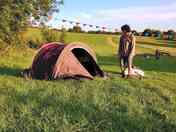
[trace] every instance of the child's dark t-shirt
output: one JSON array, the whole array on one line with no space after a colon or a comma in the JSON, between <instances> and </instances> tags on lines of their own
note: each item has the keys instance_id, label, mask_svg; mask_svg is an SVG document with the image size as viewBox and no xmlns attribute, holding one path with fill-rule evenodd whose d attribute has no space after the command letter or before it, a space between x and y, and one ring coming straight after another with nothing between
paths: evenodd
<instances>
[{"instance_id":1,"label":"child's dark t-shirt","mask_svg":"<svg viewBox=\"0 0 176 132\"><path fill-rule=\"evenodd\" d=\"M133 36L131 36L131 39L127 39L126 37L122 35L120 38L119 46L118 53L118 54L121 58L126 57L134 56L135 52L135 37Z\"/></svg>"}]
</instances>

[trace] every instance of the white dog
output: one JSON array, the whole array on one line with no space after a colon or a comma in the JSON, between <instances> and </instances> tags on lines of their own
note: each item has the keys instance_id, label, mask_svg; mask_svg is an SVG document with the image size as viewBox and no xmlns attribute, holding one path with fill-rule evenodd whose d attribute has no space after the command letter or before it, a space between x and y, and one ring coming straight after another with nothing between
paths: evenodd
<instances>
[{"instance_id":1,"label":"white dog","mask_svg":"<svg viewBox=\"0 0 176 132\"><path fill-rule=\"evenodd\" d=\"M144 77L145 74L143 73L145 72L139 69L133 68L132 71L131 75L134 76ZM130 75L128 73L128 68L124 71L124 75L126 76Z\"/></svg>"}]
</instances>

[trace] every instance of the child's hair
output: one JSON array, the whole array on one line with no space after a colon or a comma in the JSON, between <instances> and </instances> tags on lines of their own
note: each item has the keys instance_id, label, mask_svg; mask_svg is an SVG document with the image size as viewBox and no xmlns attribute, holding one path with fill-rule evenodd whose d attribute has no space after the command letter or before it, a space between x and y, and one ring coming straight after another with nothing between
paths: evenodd
<instances>
[{"instance_id":1,"label":"child's hair","mask_svg":"<svg viewBox=\"0 0 176 132\"><path fill-rule=\"evenodd\" d=\"M122 26L121 29L124 33L125 30L127 32L131 32L131 29L129 25L126 24Z\"/></svg>"}]
</instances>

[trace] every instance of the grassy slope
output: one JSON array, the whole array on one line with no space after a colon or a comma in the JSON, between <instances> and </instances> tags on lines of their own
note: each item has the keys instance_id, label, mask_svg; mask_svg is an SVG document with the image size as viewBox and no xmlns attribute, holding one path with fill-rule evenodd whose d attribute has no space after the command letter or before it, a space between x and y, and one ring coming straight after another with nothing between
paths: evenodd
<instances>
[{"instance_id":1,"label":"grassy slope","mask_svg":"<svg viewBox=\"0 0 176 132\"><path fill-rule=\"evenodd\" d=\"M139 55L135 58L135 64L146 71L146 78L142 80L134 79L125 80L121 78L116 74L119 70L115 55L116 47L114 43L118 41L118 36L101 35L73 34L68 33L66 40L67 42L78 41L84 42L94 49L97 54L99 62L104 71L112 73L111 78L104 80L97 78L95 80L91 81L84 80L80 81L71 80L67 81L45 81L31 80L27 81L17 76L17 73L30 65L35 52L34 50L28 49L12 49L1 57L0 64L0 131L64 131L68 132L75 131L92 131L106 132L110 131L119 132L141 132L145 131L148 132L152 131L157 132L172 132L176 131L176 82L176 70L175 66L176 62L176 57L163 57L161 60L157 61L153 59L145 60ZM137 45L137 52L139 53L143 52L150 53L154 51L150 48L145 48ZM30 30L27 35L27 36L32 38L37 36L40 37L40 32L32 30ZM143 41L150 41L150 40L138 38L138 45L142 44L152 46L157 46L148 44ZM158 44L156 40L152 40L154 44ZM172 48L174 52L176 48Z\"/></svg>"}]
</instances>

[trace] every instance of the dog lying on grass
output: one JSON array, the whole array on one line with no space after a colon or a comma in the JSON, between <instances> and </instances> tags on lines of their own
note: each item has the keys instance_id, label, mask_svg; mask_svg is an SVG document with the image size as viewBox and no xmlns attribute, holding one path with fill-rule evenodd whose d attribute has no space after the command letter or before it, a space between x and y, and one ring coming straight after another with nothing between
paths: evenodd
<instances>
[{"instance_id":1,"label":"dog lying on grass","mask_svg":"<svg viewBox=\"0 0 176 132\"><path fill-rule=\"evenodd\" d=\"M133 67L132 72L129 76L128 72L128 68L127 67L125 71L124 72L123 78L124 76L124 78L135 77L139 77L141 80L145 75L144 71L140 70L141 69L134 68Z\"/></svg>"}]
</instances>

